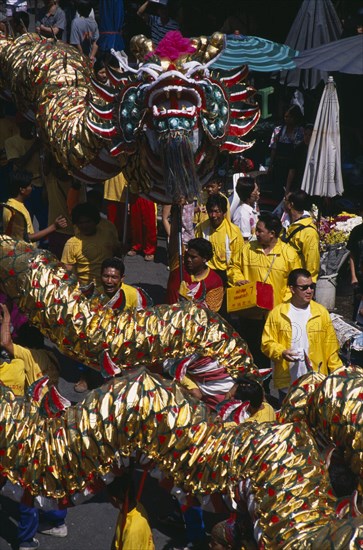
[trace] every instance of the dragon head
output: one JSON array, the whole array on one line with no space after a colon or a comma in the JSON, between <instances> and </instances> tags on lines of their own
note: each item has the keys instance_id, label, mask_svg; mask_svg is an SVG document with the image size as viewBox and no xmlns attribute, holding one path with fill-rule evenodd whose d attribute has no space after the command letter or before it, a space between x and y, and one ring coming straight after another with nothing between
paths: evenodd
<instances>
[{"instance_id":1,"label":"dragon head","mask_svg":"<svg viewBox=\"0 0 363 550\"><path fill-rule=\"evenodd\" d=\"M111 154L129 153L134 159L126 164L125 171L129 181L137 180L138 190L148 194L155 200L161 202L176 202L183 198L191 200L198 194L200 185L209 179L213 172L218 151L240 152L252 146L241 139L259 120L259 107L253 100L254 90L243 82L249 72L245 66L231 73L210 71L209 66L224 47L224 35L216 33L209 39L203 37L193 40L186 39L177 31L169 32L155 50L150 40L142 36L134 37L131 44L132 51L138 62L137 69L130 67L124 57L116 53L120 67L119 71L108 67L109 85L93 82L100 100L91 101L92 109L88 117L89 128L94 132L112 141Z\"/></svg>"}]
</instances>

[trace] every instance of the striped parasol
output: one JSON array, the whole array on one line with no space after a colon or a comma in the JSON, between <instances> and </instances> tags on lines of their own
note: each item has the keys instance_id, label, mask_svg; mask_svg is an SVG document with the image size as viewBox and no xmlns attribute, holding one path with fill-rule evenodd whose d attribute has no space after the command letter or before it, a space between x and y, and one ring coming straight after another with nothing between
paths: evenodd
<instances>
[{"instance_id":1,"label":"striped parasol","mask_svg":"<svg viewBox=\"0 0 363 550\"><path fill-rule=\"evenodd\" d=\"M245 36L235 34L226 36L226 47L211 66L212 69L221 69L228 70L246 64L248 65L250 71L265 72L270 72L294 69L296 66L294 60L299 52L285 45L254 36Z\"/></svg>"}]
</instances>

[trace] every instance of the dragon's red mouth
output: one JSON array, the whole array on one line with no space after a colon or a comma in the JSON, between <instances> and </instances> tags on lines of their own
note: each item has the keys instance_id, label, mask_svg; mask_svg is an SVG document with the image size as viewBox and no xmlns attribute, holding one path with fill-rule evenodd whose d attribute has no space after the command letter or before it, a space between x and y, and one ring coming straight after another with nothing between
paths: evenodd
<instances>
[{"instance_id":1,"label":"dragon's red mouth","mask_svg":"<svg viewBox=\"0 0 363 550\"><path fill-rule=\"evenodd\" d=\"M198 115L203 104L203 97L198 89L185 86L185 82L181 79L172 78L167 81L163 80L151 89L148 98L148 105L155 119L163 119L171 117L180 117L189 119L193 119Z\"/></svg>"}]
</instances>

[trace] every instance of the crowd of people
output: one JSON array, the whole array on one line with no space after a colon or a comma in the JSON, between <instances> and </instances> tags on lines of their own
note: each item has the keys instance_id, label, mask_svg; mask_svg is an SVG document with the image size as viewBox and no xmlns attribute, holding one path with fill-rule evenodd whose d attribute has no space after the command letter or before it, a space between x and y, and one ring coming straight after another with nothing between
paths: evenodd
<instances>
[{"instance_id":1,"label":"crowd of people","mask_svg":"<svg viewBox=\"0 0 363 550\"><path fill-rule=\"evenodd\" d=\"M272 367L272 385L279 397L272 398L268 385L245 379L234 379L212 358L196 357L179 382L192 397L203 401L219 421L227 420L222 413L225 403L233 399L249 403L246 414L248 421L272 422L291 384L312 368L326 375L342 365L337 338L327 310L313 299L320 266L319 237L315 222L310 213L310 198L300 187L313 125L304 123L301 110L295 104L286 110L283 123L275 128L271 137L268 174L277 204L274 213L260 209L261 190L259 176L254 175L246 158L243 165L250 168L239 173L234 191L229 195L217 170L192 203L162 206L162 229L167 238L169 278L163 302L170 304L188 301L199 303L223 316L246 341L257 366L262 369ZM1 100L0 161L2 216L2 232L14 238L34 243L39 247L49 249L77 280L86 296L99 298L104 307L122 311L130 308L145 309L153 303L144 290L124 282L125 270L123 259L142 255L146 262L154 263L158 238L157 205L145 198L129 193L127 180L122 173L106 182L102 189L88 187L73 178L55 160L37 134L36 125L8 102ZM1 295L1 335L0 380L21 397L33 382L46 374L56 386L63 367L45 347L41 335L5 295ZM99 46L100 35L91 2L83 0L73 3L47 0L34 29L43 36L67 41L94 63L95 78L102 80L105 60ZM111 500L121 509L113 548L152 550L154 546L146 512L135 497L130 473L120 476L109 490ZM66 512L48 512L40 517L35 509L20 504L18 536L19 550L29 550L40 547L35 532L61 537L67 537ZM273 295L272 311L255 307L234 314L229 311L226 290L251 283L270 285ZM150 1L139 5L137 15L149 26L152 40L156 43L170 30L178 29L178 24L170 15L165 0L150 8ZM210 549L238 548L250 531L232 518L213 527ZM7 24L0 20L0 32L22 34L28 27L27 2L7 0ZM352 281L361 297L362 227L350 240ZM186 541L190 548L205 544L204 528L184 513L187 529L193 522L193 538ZM92 382L87 367L79 365L80 375L74 391L86 393ZM167 361L163 370L169 377L174 365Z\"/></svg>"}]
</instances>

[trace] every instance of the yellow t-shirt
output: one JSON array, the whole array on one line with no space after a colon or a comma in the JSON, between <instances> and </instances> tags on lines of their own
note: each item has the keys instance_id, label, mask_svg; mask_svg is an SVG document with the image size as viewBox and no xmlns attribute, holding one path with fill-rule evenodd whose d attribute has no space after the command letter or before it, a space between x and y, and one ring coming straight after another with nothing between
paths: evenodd
<instances>
[{"instance_id":1,"label":"yellow t-shirt","mask_svg":"<svg viewBox=\"0 0 363 550\"><path fill-rule=\"evenodd\" d=\"M26 139L22 138L19 134L17 134L5 140L5 146L6 156L8 161L20 158L21 157L26 154L35 141L35 138L31 139ZM36 151L32 156L28 162L23 168L25 170L31 172L33 176L32 181L32 185L39 187L41 187L42 183L40 175L41 172L40 167L40 158L39 151Z\"/></svg>"},{"instance_id":2,"label":"yellow t-shirt","mask_svg":"<svg viewBox=\"0 0 363 550\"><path fill-rule=\"evenodd\" d=\"M246 421L247 422L255 421L259 423L266 422L275 422L276 420L276 415L275 411L272 406L268 403L264 401L258 411L249 417Z\"/></svg>"},{"instance_id":3,"label":"yellow t-shirt","mask_svg":"<svg viewBox=\"0 0 363 550\"><path fill-rule=\"evenodd\" d=\"M67 235L74 235L74 229L68 212L67 203L67 198L68 192L71 187L72 182L71 180L63 181L58 180L54 174L50 173L46 179L46 187L48 198L48 224L51 225L60 214L67 219L67 227L63 229L61 228L57 229L57 232Z\"/></svg>"},{"instance_id":4,"label":"yellow t-shirt","mask_svg":"<svg viewBox=\"0 0 363 550\"><path fill-rule=\"evenodd\" d=\"M11 198L5 203L10 206L22 214L22 216L18 216L16 213L14 216L10 209L3 207L3 221L4 233L10 236L15 239L24 240L24 232L25 228L24 225L26 225L26 230L28 234L33 234L34 230L31 218L29 212L24 204L14 198Z\"/></svg>"},{"instance_id":5,"label":"yellow t-shirt","mask_svg":"<svg viewBox=\"0 0 363 550\"><path fill-rule=\"evenodd\" d=\"M44 376L49 376L49 384L57 385L59 378L59 366L56 358L52 353L42 349L29 349L15 344L13 345L14 351L14 358L24 361L25 367L25 376L27 385L31 385L35 381Z\"/></svg>"},{"instance_id":6,"label":"yellow t-shirt","mask_svg":"<svg viewBox=\"0 0 363 550\"><path fill-rule=\"evenodd\" d=\"M121 529L123 516L121 512L118 517L116 528L113 550L120 550L121 546L123 550L155 550L151 529L149 525L146 512L142 505L139 502L136 507L127 514L122 536L122 546L120 545Z\"/></svg>"},{"instance_id":7,"label":"yellow t-shirt","mask_svg":"<svg viewBox=\"0 0 363 550\"><path fill-rule=\"evenodd\" d=\"M118 175L104 182L104 199L111 201L121 202L125 202L127 183L126 178L121 171Z\"/></svg>"},{"instance_id":8,"label":"yellow t-shirt","mask_svg":"<svg viewBox=\"0 0 363 550\"><path fill-rule=\"evenodd\" d=\"M103 261L108 258L113 257L115 249L118 243L118 237L116 228L111 222L105 223L108 220L101 220L97 227L96 234L89 236L84 236L79 234L71 238L66 242L61 259L62 263L74 266L77 274L78 279L81 285L86 285L95 280L97 286L101 286L101 266Z\"/></svg>"},{"instance_id":9,"label":"yellow t-shirt","mask_svg":"<svg viewBox=\"0 0 363 550\"><path fill-rule=\"evenodd\" d=\"M23 360L19 359L12 359L10 363L4 362L0 364L0 381L14 392L15 395L20 396L24 396L25 380L25 364Z\"/></svg>"}]
</instances>

